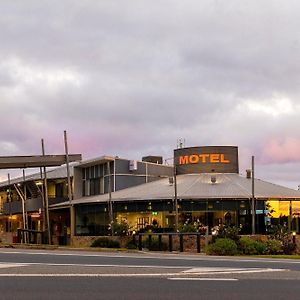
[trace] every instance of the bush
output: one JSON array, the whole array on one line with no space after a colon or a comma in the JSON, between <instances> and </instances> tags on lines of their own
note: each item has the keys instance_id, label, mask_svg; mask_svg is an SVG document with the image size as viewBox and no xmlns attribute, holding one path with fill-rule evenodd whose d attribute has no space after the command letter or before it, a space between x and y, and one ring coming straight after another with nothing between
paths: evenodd
<instances>
[{"instance_id":1,"label":"bush","mask_svg":"<svg viewBox=\"0 0 300 300\"><path fill-rule=\"evenodd\" d=\"M110 238L105 237L101 237L93 241L93 244L92 242L91 247L95 247L112 248L120 248L120 243L118 241L109 239Z\"/></svg>"},{"instance_id":2,"label":"bush","mask_svg":"<svg viewBox=\"0 0 300 300\"><path fill-rule=\"evenodd\" d=\"M238 242L240 238L239 234L240 230L241 229L235 226L223 225L220 226L219 225L217 229L215 229L217 233L217 238L227 238L235 241Z\"/></svg>"},{"instance_id":3,"label":"bush","mask_svg":"<svg viewBox=\"0 0 300 300\"><path fill-rule=\"evenodd\" d=\"M143 248L146 248L150 250L151 251L166 251L168 249L168 245L163 241L161 243L161 249L159 249L159 241L158 237L153 237L152 235L151 242L150 246L149 244L149 240L148 238L143 241Z\"/></svg>"},{"instance_id":4,"label":"bush","mask_svg":"<svg viewBox=\"0 0 300 300\"><path fill-rule=\"evenodd\" d=\"M287 226L277 225L273 225L269 227L270 236L269 237L270 240L277 240L281 242L281 248L284 254L292 254L296 252L296 244L294 244L292 239L292 235Z\"/></svg>"},{"instance_id":5,"label":"bush","mask_svg":"<svg viewBox=\"0 0 300 300\"><path fill-rule=\"evenodd\" d=\"M137 245L136 242L135 244L133 240L129 240L126 244L126 248L129 249L137 249Z\"/></svg>"},{"instance_id":6,"label":"bush","mask_svg":"<svg viewBox=\"0 0 300 300\"><path fill-rule=\"evenodd\" d=\"M112 230L114 234L114 235L121 236L126 236L128 233L129 229L129 225L125 222L120 222L122 223L113 223L112 226Z\"/></svg>"},{"instance_id":7,"label":"bush","mask_svg":"<svg viewBox=\"0 0 300 300\"><path fill-rule=\"evenodd\" d=\"M256 241L255 245L257 252L258 255L266 254L267 248L267 246L265 242L260 241Z\"/></svg>"},{"instance_id":8,"label":"bush","mask_svg":"<svg viewBox=\"0 0 300 300\"><path fill-rule=\"evenodd\" d=\"M272 254L270 255L277 254L283 253L282 252L282 245L280 241L278 240L272 239L270 239L266 241L266 254Z\"/></svg>"},{"instance_id":9,"label":"bush","mask_svg":"<svg viewBox=\"0 0 300 300\"><path fill-rule=\"evenodd\" d=\"M241 253L246 255L265 254L267 247L265 243L260 241L256 241L246 236L244 236L240 238L238 245L238 247Z\"/></svg>"},{"instance_id":10,"label":"bush","mask_svg":"<svg viewBox=\"0 0 300 300\"><path fill-rule=\"evenodd\" d=\"M240 250L242 254L250 255L257 254L256 245L255 246L255 241L249 237L243 236L239 241L239 250Z\"/></svg>"},{"instance_id":11,"label":"bush","mask_svg":"<svg viewBox=\"0 0 300 300\"><path fill-rule=\"evenodd\" d=\"M185 233L196 232L198 231L197 227L192 223L187 223L189 224L183 224L179 230L181 233Z\"/></svg>"},{"instance_id":12,"label":"bush","mask_svg":"<svg viewBox=\"0 0 300 300\"><path fill-rule=\"evenodd\" d=\"M228 255L234 255L238 254L238 249L237 244L233 240L226 238L218 238L214 243L207 246L206 249L206 253L209 255L223 255L221 256Z\"/></svg>"}]
</instances>

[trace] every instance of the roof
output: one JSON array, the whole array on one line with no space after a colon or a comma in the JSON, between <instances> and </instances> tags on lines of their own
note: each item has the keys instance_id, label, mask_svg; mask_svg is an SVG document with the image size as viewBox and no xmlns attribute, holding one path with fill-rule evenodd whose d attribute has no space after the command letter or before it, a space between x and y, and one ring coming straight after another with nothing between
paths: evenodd
<instances>
[{"instance_id":1,"label":"roof","mask_svg":"<svg viewBox=\"0 0 300 300\"><path fill-rule=\"evenodd\" d=\"M0 169L21 168L28 168L47 167L60 166L66 163L66 155L36 155L34 156L0 156ZM81 154L69 154L69 161L71 162L76 161L80 161L82 158Z\"/></svg>"},{"instance_id":2,"label":"roof","mask_svg":"<svg viewBox=\"0 0 300 300\"><path fill-rule=\"evenodd\" d=\"M209 174L195 174L181 175L177 176L177 193L178 199L248 199L252 197L252 180L238 174ZM157 200L170 199L174 198L174 185L170 184L168 178L164 178L156 181L117 191L112 193L112 201L128 201L151 200ZM267 182L256 178L254 181L256 199L300 199L300 191L295 190ZM108 194L99 195L79 198L72 201L73 204L95 203L108 201ZM216 182L212 184L212 176L216 177Z\"/></svg>"},{"instance_id":3,"label":"roof","mask_svg":"<svg viewBox=\"0 0 300 300\"><path fill-rule=\"evenodd\" d=\"M76 167L83 168L90 167L88 166L93 166L97 164L101 164L107 162L114 161L114 160L119 157L115 157L104 155L99 157L87 160L80 162Z\"/></svg>"},{"instance_id":4,"label":"roof","mask_svg":"<svg viewBox=\"0 0 300 300\"><path fill-rule=\"evenodd\" d=\"M64 166L53 169L46 172L47 174L47 179L55 179L66 178L67 176L67 168L65 164ZM36 173L28 175L25 176L25 180L26 182L30 181L39 180L41 179L41 175L39 171L38 173ZM15 184L24 182L23 177L18 177L10 180L10 184ZM75 162L74 163L70 163L70 176L73 176L73 167L79 163ZM8 181L4 181L0 183L0 187L4 187L8 185Z\"/></svg>"}]
</instances>

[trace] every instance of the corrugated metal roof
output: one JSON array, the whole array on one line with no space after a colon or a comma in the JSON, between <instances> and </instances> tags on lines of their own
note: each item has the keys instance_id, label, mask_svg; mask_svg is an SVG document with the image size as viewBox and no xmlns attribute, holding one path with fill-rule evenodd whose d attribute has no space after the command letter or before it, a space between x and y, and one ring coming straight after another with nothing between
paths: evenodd
<instances>
[{"instance_id":1,"label":"corrugated metal roof","mask_svg":"<svg viewBox=\"0 0 300 300\"><path fill-rule=\"evenodd\" d=\"M177 191L178 199L248 199L252 197L252 180L238 174L190 174L188 175L181 175L177 176ZM174 186L170 184L168 178L164 178L156 181L121 190L112 193L112 201L128 201L149 200L170 199L174 198ZM300 191L291 189L264 181L259 179L255 179L255 198L264 199L300 199ZM107 202L108 200L108 194L80 198L72 201L73 204ZM216 177L216 182L212 184L212 176Z\"/></svg>"},{"instance_id":2,"label":"corrugated metal roof","mask_svg":"<svg viewBox=\"0 0 300 300\"><path fill-rule=\"evenodd\" d=\"M107 162L114 161L116 157L104 155L105 156L102 156L95 158L83 161L81 161L76 167L83 168L90 167L88 166L93 166L97 164L101 164Z\"/></svg>"},{"instance_id":3,"label":"corrugated metal roof","mask_svg":"<svg viewBox=\"0 0 300 300\"><path fill-rule=\"evenodd\" d=\"M67 176L67 170L66 166L61 166L63 167L60 167L50 170L47 171L47 179L53 179L66 178ZM29 175L26 175L25 177L25 181L29 181L40 180L41 178L40 172ZM10 183L13 184L22 183L23 181L23 177L17 177L19 178L14 178L10 180ZM74 163L70 163L70 176L73 176L73 167L77 165L78 163L76 162ZM8 185L8 181L4 181L0 183L0 187L4 187Z\"/></svg>"}]
</instances>

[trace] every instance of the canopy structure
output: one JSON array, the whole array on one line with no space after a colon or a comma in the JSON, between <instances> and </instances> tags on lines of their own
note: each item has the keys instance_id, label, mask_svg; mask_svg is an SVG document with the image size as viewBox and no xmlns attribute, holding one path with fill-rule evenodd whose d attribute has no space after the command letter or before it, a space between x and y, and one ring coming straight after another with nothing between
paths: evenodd
<instances>
[{"instance_id":1,"label":"canopy structure","mask_svg":"<svg viewBox=\"0 0 300 300\"><path fill-rule=\"evenodd\" d=\"M189 200L198 200L202 199L209 200L217 199L226 200L236 200L251 199L252 195L252 189L251 180L238 174L225 174L217 173L213 174L204 173L200 174L189 174L177 176L177 195L178 199ZM170 183L168 177L154 182L147 183L117 191L112 193L112 201L116 202L129 201L140 201L165 200L174 198L174 185ZM255 199L260 200L269 200L273 199L284 200L300 200L300 191L295 190L267 182L259 179L255 179ZM82 204L88 204L106 202L108 201L108 194L91 196L79 198L72 201L73 205ZM50 206L57 209L59 206L70 205L67 202Z\"/></svg>"},{"instance_id":2,"label":"canopy structure","mask_svg":"<svg viewBox=\"0 0 300 300\"><path fill-rule=\"evenodd\" d=\"M40 155L36 156L0 156L0 169L30 168L45 167L51 167L58 166L62 165L66 163L66 155ZM68 154L69 162L80 161L82 158L81 154Z\"/></svg>"}]
</instances>

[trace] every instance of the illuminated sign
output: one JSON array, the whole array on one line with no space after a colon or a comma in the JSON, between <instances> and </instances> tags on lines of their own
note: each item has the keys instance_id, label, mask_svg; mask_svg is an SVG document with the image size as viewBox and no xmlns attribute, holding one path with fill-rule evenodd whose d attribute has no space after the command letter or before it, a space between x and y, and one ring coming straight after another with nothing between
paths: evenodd
<instances>
[{"instance_id":1,"label":"illuminated sign","mask_svg":"<svg viewBox=\"0 0 300 300\"><path fill-rule=\"evenodd\" d=\"M205 146L203 147L199 147L181 148L174 150L174 164L176 167L176 173L179 174L207 173L239 173L238 162L238 148L235 146Z\"/></svg>"},{"instance_id":2,"label":"illuminated sign","mask_svg":"<svg viewBox=\"0 0 300 300\"><path fill-rule=\"evenodd\" d=\"M191 155L180 156L179 159L179 165L189 164L208 163L230 163L230 160L229 160L225 158L225 154L193 154Z\"/></svg>"}]
</instances>

